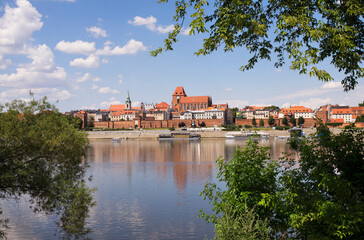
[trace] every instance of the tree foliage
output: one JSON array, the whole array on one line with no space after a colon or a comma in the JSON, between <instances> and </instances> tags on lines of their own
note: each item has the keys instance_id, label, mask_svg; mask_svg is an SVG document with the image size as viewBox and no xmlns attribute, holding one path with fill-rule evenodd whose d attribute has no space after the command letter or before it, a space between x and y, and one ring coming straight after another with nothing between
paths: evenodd
<instances>
[{"instance_id":1,"label":"tree foliage","mask_svg":"<svg viewBox=\"0 0 364 240\"><path fill-rule=\"evenodd\" d=\"M298 119L298 125L303 125L305 121L305 120L301 115Z\"/></svg>"},{"instance_id":2,"label":"tree foliage","mask_svg":"<svg viewBox=\"0 0 364 240\"><path fill-rule=\"evenodd\" d=\"M268 120L268 124L271 126L275 124L275 120L273 116L269 116Z\"/></svg>"},{"instance_id":3,"label":"tree foliage","mask_svg":"<svg viewBox=\"0 0 364 240\"><path fill-rule=\"evenodd\" d=\"M220 220L225 217L224 206L230 203L239 214L234 216L245 213L245 208L254 209L255 216L254 221L268 221L270 239L364 239L364 129L349 128L336 135L332 134L326 126L320 125L317 132L310 140L306 139L302 140L293 139L291 145L295 147L299 155L299 160L294 160L288 155L276 161L269 160L267 148L259 146L255 143L249 141L243 149L237 149L231 161L224 161L220 157L217 161L218 171L218 180L226 183L226 188L222 189L211 183L207 184L201 194L208 199L213 207L212 214L200 214L208 221L215 223L215 229L219 229ZM236 223L232 219L231 225Z\"/></svg>"},{"instance_id":4,"label":"tree foliage","mask_svg":"<svg viewBox=\"0 0 364 240\"><path fill-rule=\"evenodd\" d=\"M150 53L153 57L165 50L173 50L172 44L176 42L186 21L189 28L189 35L204 34L205 37L202 48L195 52L196 56L209 54L221 48L226 52L232 51L239 47L245 47L252 56L245 65L241 66L242 71L252 69L259 60L269 60L276 57L275 67L280 67L290 60L290 69L297 70L301 74L307 74L314 76L323 81L329 81L334 80L326 70L320 69L319 64L325 60L330 60L332 65L346 76L341 81L345 91L353 89L357 84L357 80L364 76L364 68L360 65L364 58L364 25L363 21L364 9L364 1L354 0L322 0L318 1L308 0L287 1L281 0L271 0L267 1L255 0L248 1L238 0L175 0L175 14L173 18L175 28L164 42L164 46ZM159 2L168 2L168 0L159 0Z\"/></svg>"},{"instance_id":5,"label":"tree foliage","mask_svg":"<svg viewBox=\"0 0 364 240\"><path fill-rule=\"evenodd\" d=\"M58 224L62 236L67 237L82 238L90 231L85 226L90 206L94 205L92 194L93 190L86 186L84 179L86 165L83 161L87 140L83 132L77 130L78 126L77 122L59 113L55 107L48 103L45 98L39 101L33 100L28 103L18 100L6 104L1 109L7 111L0 113L0 167L1 171L0 178L0 199L18 199L23 196L28 196L34 211L42 211L46 213L55 213L60 216ZM3 236L7 233L1 230Z\"/></svg>"},{"instance_id":6,"label":"tree foliage","mask_svg":"<svg viewBox=\"0 0 364 240\"><path fill-rule=\"evenodd\" d=\"M296 124L297 122L295 117L291 117L293 118L290 118L289 122L294 126L296 126Z\"/></svg>"},{"instance_id":7,"label":"tree foliage","mask_svg":"<svg viewBox=\"0 0 364 240\"><path fill-rule=\"evenodd\" d=\"M287 117L284 117L282 120L282 124L286 126L288 126L289 122L288 124L288 120Z\"/></svg>"},{"instance_id":8,"label":"tree foliage","mask_svg":"<svg viewBox=\"0 0 364 240\"><path fill-rule=\"evenodd\" d=\"M262 119L260 119L259 124L260 127L263 127L264 125L264 120Z\"/></svg>"},{"instance_id":9,"label":"tree foliage","mask_svg":"<svg viewBox=\"0 0 364 240\"><path fill-rule=\"evenodd\" d=\"M252 120L252 125L255 126L257 125L256 118L254 116Z\"/></svg>"}]
</instances>

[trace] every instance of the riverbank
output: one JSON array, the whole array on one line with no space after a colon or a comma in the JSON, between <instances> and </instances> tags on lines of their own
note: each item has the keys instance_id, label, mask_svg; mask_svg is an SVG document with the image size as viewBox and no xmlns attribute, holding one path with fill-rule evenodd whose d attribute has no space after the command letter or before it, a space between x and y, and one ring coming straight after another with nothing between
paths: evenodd
<instances>
[{"instance_id":1,"label":"riverbank","mask_svg":"<svg viewBox=\"0 0 364 240\"><path fill-rule=\"evenodd\" d=\"M160 134L167 134L172 131L166 130L149 130L145 131L141 130L137 130L135 131L98 131L88 132L88 138L92 140L93 139L110 139L114 138L129 139L158 139ZM212 139L218 139L225 138L227 133L236 133L238 132L218 131L207 131L205 132L198 132L201 136L201 138ZM274 130L270 129L265 131L258 131L269 134L271 138L278 136L288 136L290 135L289 131L285 130ZM303 131L308 135L316 132L316 129L304 128ZM336 134L343 130L340 129L329 129ZM179 131L173 131L176 132L181 132Z\"/></svg>"}]
</instances>

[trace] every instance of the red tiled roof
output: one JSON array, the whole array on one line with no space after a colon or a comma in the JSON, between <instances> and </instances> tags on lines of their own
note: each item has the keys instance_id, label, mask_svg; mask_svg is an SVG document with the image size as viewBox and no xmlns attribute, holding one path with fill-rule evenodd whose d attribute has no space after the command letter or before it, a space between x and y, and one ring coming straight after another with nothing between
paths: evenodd
<instances>
[{"instance_id":1,"label":"red tiled roof","mask_svg":"<svg viewBox=\"0 0 364 240\"><path fill-rule=\"evenodd\" d=\"M125 104L121 104L119 105L111 105L109 109L109 111L123 111L125 108Z\"/></svg>"},{"instance_id":2,"label":"red tiled roof","mask_svg":"<svg viewBox=\"0 0 364 240\"><path fill-rule=\"evenodd\" d=\"M292 112L294 113L299 112L297 113L309 112L313 112L312 109L304 107L305 106L293 106L290 108L284 108L279 112L282 113L288 113Z\"/></svg>"},{"instance_id":3,"label":"red tiled roof","mask_svg":"<svg viewBox=\"0 0 364 240\"><path fill-rule=\"evenodd\" d=\"M344 119L343 118L339 118L337 119L331 119L331 122L340 123L344 123Z\"/></svg>"},{"instance_id":4,"label":"red tiled roof","mask_svg":"<svg viewBox=\"0 0 364 240\"><path fill-rule=\"evenodd\" d=\"M135 111L130 110L126 110L126 111L113 112L111 115L111 116L115 116L126 115L135 114Z\"/></svg>"},{"instance_id":5,"label":"red tiled roof","mask_svg":"<svg viewBox=\"0 0 364 240\"><path fill-rule=\"evenodd\" d=\"M194 96L190 97L184 97L180 99L180 103L182 104L183 103L208 103L208 101L209 97L207 96Z\"/></svg>"},{"instance_id":6,"label":"red tiled roof","mask_svg":"<svg viewBox=\"0 0 364 240\"><path fill-rule=\"evenodd\" d=\"M332 114L351 114L351 110L348 108L343 108L341 109L339 108L335 109L332 109Z\"/></svg>"},{"instance_id":7,"label":"red tiled roof","mask_svg":"<svg viewBox=\"0 0 364 240\"><path fill-rule=\"evenodd\" d=\"M162 103L156 104L156 109L164 109L168 108L169 105L165 102L160 102Z\"/></svg>"},{"instance_id":8,"label":"red tiled roof","mask_svg":"<svg viewBox=\"0 0 364 240\"><path fill-rule=\"evenodd\" d=\"M173 96L187 96L185 92L183 87L182 86L178 86L175 91L174 90Z\"/></svg>"}]
</instances>

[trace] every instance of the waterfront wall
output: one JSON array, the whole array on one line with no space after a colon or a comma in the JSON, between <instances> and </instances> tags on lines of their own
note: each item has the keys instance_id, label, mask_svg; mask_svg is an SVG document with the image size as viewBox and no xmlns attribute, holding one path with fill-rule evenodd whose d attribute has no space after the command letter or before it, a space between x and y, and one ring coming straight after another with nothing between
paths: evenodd
<instances>
[{"instance_id":1,"label":"waterfront wall","mask_svg":"<svg viewBox=\"0 0 364 240\"><path fill-rule=\"evenodd\" d=\"M304 120L306 121L305 122L302 127L307 128L312 127L310 126L314 127L316 123L316 120L312 118L308 118ZM236 119L236 125L240 125L244 126L245 125L252 125L252 119ZM272 126L283 126L282 121L282 119L275 119L275 124ZM268 121L268 119L263 119L264 123L264 126L269 126ZM256 119L257 126L258 124L259 126L260 119ZM298 119L296 119L296 120L298 124ZM292 124L289 125L292 126Z\"/></svg>"},{"instance_id":2,"label":"waterfront wall","mask_svg":"<svg viewBox=\"0 0 364 240\"><path fill-rule=\"evenodd\" d=\"M177 120L146 120L137 119L130 121L106 121L94 122L94 127L99 128L119 129L126 128L124 129L131 128L139 127L144 128L169 128L173 127L177 128L180 124L184 124L187 127L191 127L193 122L198 126L202 126L204 125L209 127L215 126L219 126L224 124L223 119L206 119L198 120L200 119L186 120L179 119Z\"/></svg>"}]
</instances>

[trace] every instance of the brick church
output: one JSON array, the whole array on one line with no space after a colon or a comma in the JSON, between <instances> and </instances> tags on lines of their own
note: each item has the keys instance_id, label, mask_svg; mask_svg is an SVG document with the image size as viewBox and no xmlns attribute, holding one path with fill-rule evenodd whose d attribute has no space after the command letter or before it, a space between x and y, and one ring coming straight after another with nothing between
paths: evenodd
<instances>
[{"instance_id":1,"label":"brick church","mask_svg":"<svg viewBox=\"0 0 364 240\"><path fill-rule=\"evenodd\" d=\"M182 86L178 86L174 92L172 96L172 108L177 111L199 110L206 109L212 106L212 98L209 96L194 96L188 97L183 87Z\"/></svg>"}]
</instances>

